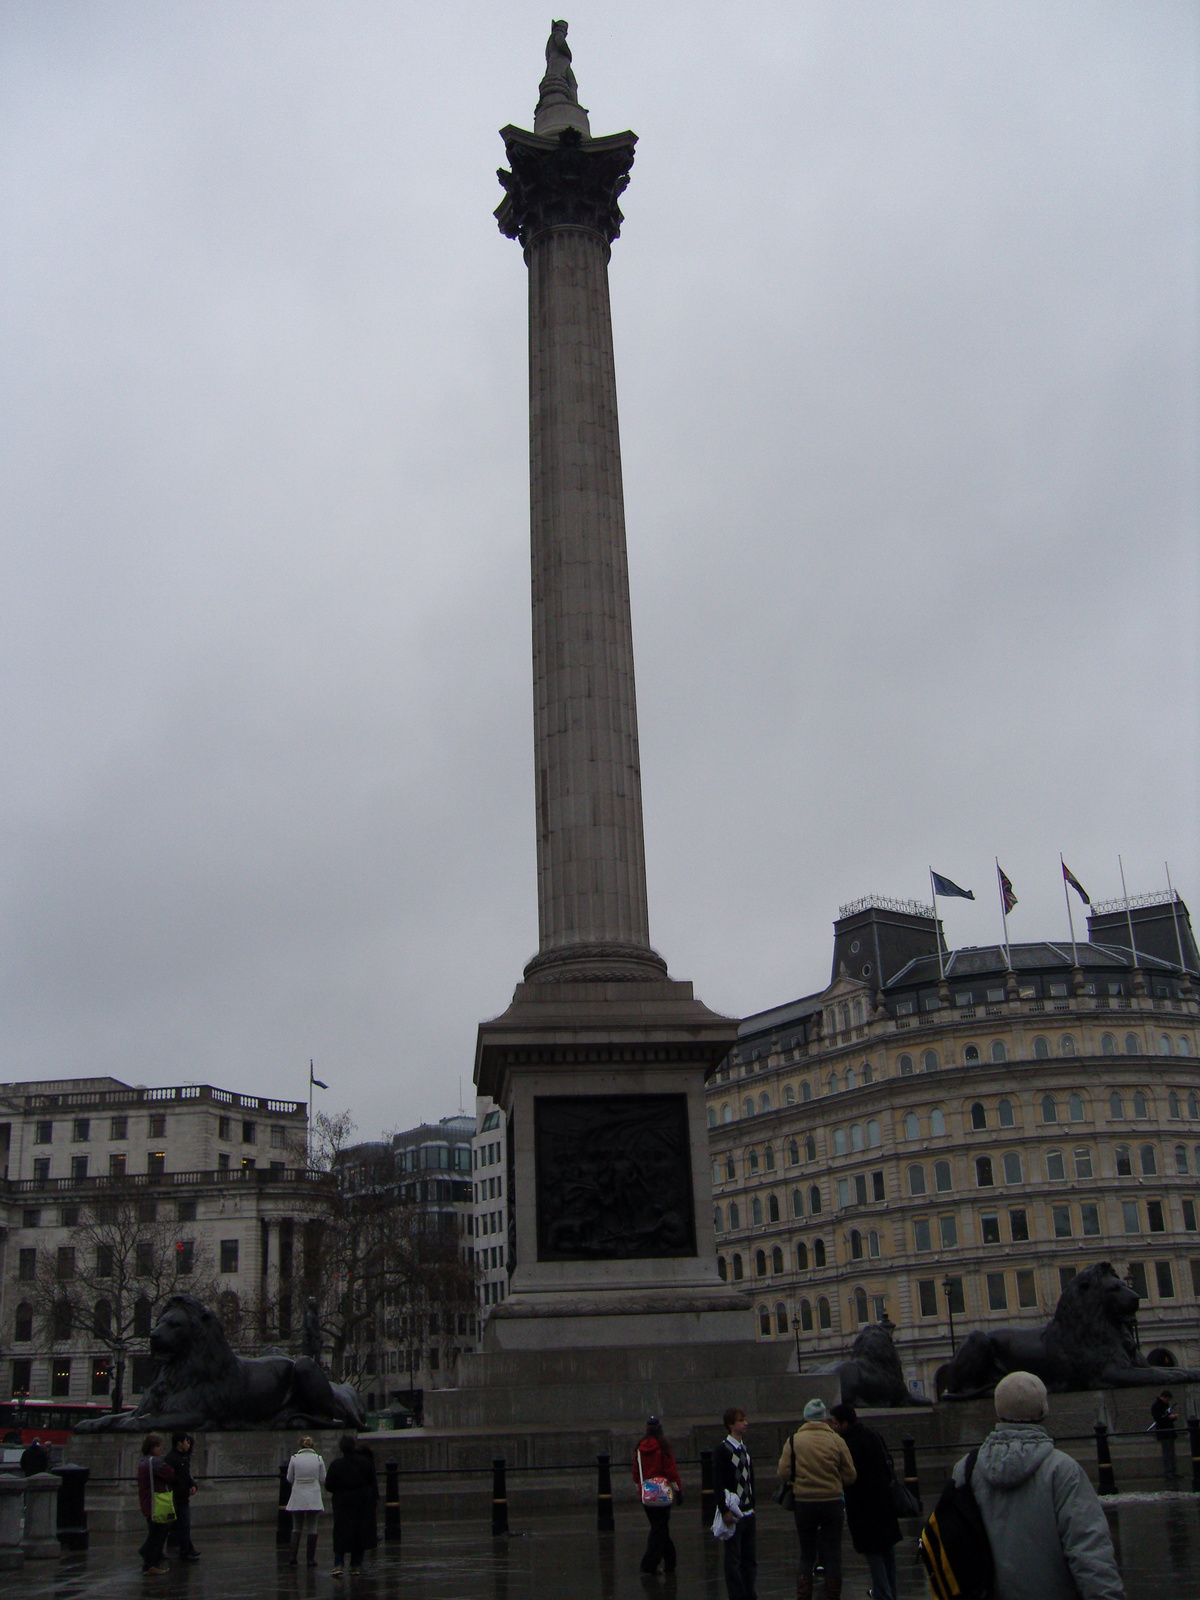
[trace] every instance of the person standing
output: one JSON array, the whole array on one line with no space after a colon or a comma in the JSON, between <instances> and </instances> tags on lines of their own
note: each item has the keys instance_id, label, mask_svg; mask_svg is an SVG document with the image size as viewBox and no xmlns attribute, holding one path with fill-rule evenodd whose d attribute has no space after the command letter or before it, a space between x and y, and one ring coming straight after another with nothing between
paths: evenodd
<instances>
[{"instance_id":1,"label":"person standing","mask_svg":"<svg viewBox=\"0 0 1200 1600\"><path fill-rule=\"evenodd\" d=\"M636 1446L632 1472L633 1481L640 1487L651 1477L666 1478L676 1497L682 1498L682 1485L673 1452L657 1416L651 1416L647 1421L645 1435ZM668 1529L672 1504L648 1505L642 1502L650 1527L647 1544L640 1566L641 1573L654 1574L661 1560L666 1574L674 1573L678 1557Z\"/></svg>"},{"instance_id":2,"label":"person standing","mask_svg":"<svg viewBox=\"0 0 1200 1600\"><path fill-rule=\"evenodd\" d=\"M50 1458L49 1453L36 1436L21 1454L19 1465L20 1474L30 1476L49 1471L50 1467Z\"/></svg>"},{"instance_id":3,"label":"person standing","mask_svg":"<svg viewBox=\"0 0 1200 1600\"><path fill-rule=\"evenodd\" d=\"M724 1571L728 1600L757 1600L757 1566L754 1469L750 1453L745 1443L749 1420L743 1410L731 1407L725 1411L723 1418L726 1434L714 1453L714 1485L717 1501L724 1523L734 1531L724 1542Z\"/></svg>"},{"instance_id":4,"label":"person standing","mask_svg":"<svg viewBox=\"0 0 1200 1600\"><path fill-rule=\"evenodd\" d=\"M190 1502L198 1487L192 1477L190 1462L195 1439L189 1433L177 1432L172 1435L172 1448L163 1459L175 1476L172 1488L176 1517L176 1522L168 1527L167 1542L177 1542L181 1559L192 1564L200 1559L192 1541L190 1521Z\"/></svg>"},{"instance_id":5,"label":"person standing","mask_svg":"<svg viewBox=\"0 0 1200 1600\"><path fill-rule=\"evenodd\" d=\"M339 1442L339 1455L329 1467L325 1481L333 1503L334 1578L343 1576L345 1555L349 1553L351 1572L361 1571L363 1553L374 1519L373 1469L359 1451L355 1436L347 1434Z\"/></svg>"},{"instance_id":6,"label":"person standing","mask_svg":"<svg viewBox=\"0 0 1200 1600\"><path fill-rule=\"evenodd\" d=\"M819 1546L824 1566L824 1587L826 1600L839 1600L842 1592L841 1539L844 1516L843 1490L856 1481L856 1470L846 1443L829 1423L829 1412L821 1399L813 1398L805 1406L801 1426L785 1445L776 1470L781 1482L790 1483L794 1494L794 1516L800 1547L796 1589L797 1600L810 1600Z\"/></svg>"},{"instance_id":7,"label":"person standing","mask_svg":"<svg viewBox=\"0 0 1200 1600\"><path fill-rule=\"evenodd\" d=\"M1057 1448L1041 1424L1050 1411L1044 1382L1034 1374L1017 1370L1006 1375L996 1387L994 1401L998 1423L979 1448L970 1483L986 1529L995 1566L993 1600L1126 1600L1104 1511L1083 1467ZM961 1486L966 1480L967 1455L956 1463L952 1479Z\"/></svg>"},{"instance_id":8,"label":"person standing","mask_svg":"<svg viewBox=\"0 0 1200 1600\"><path fill-rule=\"evenodd\" d=\"M155 1520L154 1494L173 1488L174 1473L161 1457L163 1445L162 1436L150 1432L142 1441L142 1455L137 1468L137 1484L140 1509L147 1522L147 1538L139 1550L143 1563L143 1574L161 1576L168 1571L163 1555L169 1522Z\"/></svg>"},{"instance_id":9,"label":"person standing","mask_svg":"<svg viewBox=\"0 0 1200 1600\"><path fill-rule=\"evenodd\" d=\"M371 1509L365 1528L364 1550L373 1551L378 1547L377 1507L380 1496L374 1452L361 1438L357 1443L358 1452L369 1467L371 1488Z\"/></svg>"},{"instance_id":10,"label":"person standing","mask_svg":"<svg viewBox=\"0 0 1200 1600\"><path fill-rule=\"evenodd\" d=\"M322 1488L326 1481L325 1463L316 1451L311 1437L305 1436L289 1462L286 1477L292 1488L286 1508L293 1518L289 1550L289 1565L298 1566L301 1532L307 1532L306 1563L310 1568L317 1565L316 1554L318 1535L318 1519L323 1509Z\"/></svg>"},{"instance_id":11,"label":"person standing","mask_svg":"<svg viewBox=\"0 0 1200 1600\"><path fill-rule=\"evenodd\" d=\"M901 1535L892 1495L895 1472L887 1447L880 1435L858 1419L853 1406L839 1403L831 1409L830 1416L834 1427L844 1440L855 1469L855 1480L844 1487L845 1516L854 1549L865 1556L871 1576L873 1600L897 1600L898 1594L895 1549Z\"/></svg>"},{"instance_id":12,"label":"person standing","mask_svg":"<svg viewBox=\"0 0 1200 1600\"><path fill-rule=\"evenodd\" d=\"M1163 1389L1150 1407L1154 1426L1162 1451L1164 1476L1172 1480L1178 1476L1176 1456L1176 1441L1175 1437L1177 1413L1174 1409L1171 1390Z\"/></svg>"}]
</instances>

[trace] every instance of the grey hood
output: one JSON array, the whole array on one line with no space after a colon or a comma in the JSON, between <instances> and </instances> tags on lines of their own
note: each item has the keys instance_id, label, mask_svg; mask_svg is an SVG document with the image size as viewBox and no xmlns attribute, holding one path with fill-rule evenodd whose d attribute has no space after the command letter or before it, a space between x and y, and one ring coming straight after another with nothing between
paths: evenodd
<instances>
[{"instance_id":1,"label":"grey hood","mask_svg":"<svg viewBox=\"0 0 1200 1600\"><path fill-rule=\"evenodd\" d=\"M998 1424L980 1447L975 1472L995 1489L1006 1490L1015 1489L1028 1480L1054 1449L1053 1441L1041 1426L1031 1423L1002 1423Z\"/></svg>"}]
</instances>

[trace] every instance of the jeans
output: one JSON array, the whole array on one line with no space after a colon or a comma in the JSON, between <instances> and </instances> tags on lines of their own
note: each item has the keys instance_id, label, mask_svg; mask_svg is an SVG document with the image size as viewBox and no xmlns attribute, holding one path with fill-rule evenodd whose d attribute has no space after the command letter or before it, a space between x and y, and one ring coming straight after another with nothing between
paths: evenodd
<instances>
[{"instance_id":1,"label":"jeans","mask_svg":"<svg viewBox=\"0 0 1200 1600\"><path fill-rule=\"evenodd\" d=\"M1164 1475L1173 1478L1177 1476L1176 1445L1176 1438L1174 1429L1157 1429L1162 1454Z\"/></svg>"},{"instance_id":2,"label":"jeans","mask_svg":"<svg viewBox=\"0 0 1200 1600\"><path fill-rule=\"evenodd\" d=\"M752 1514L738 1520L732 1537L724 1542L724 1573L729 1600L757 1600L756 1516Z\"/></svg>"},{"instance_id":3,"label":"jeans","mask_svg":"<svg viewBox=\"0 0 1200 1600\"><path fill-rule=\"evenodd\" d=\"M163 1556L169 1524L157 1522L147 1517L147 1537L139 1552L143 1561L143 1570L163 1565Z\"/></svg>"},{"instance_id":4,"label":"jeans","mask_svg":"<svg viewBox=\"0 0 1200 1600\"><path fill-rule=\"evenodd\" d=\"M641 1563L641 1572L653 1574L661 1560L667 1573L674 1572L677 1559L676 1550L669 1532L670 1505L656 1506L642 1506L651 1527L646 1548Z\"/></svg>"},{"instance_id":5,"label":"jeans","mask_svg":"<svg viewBox=\"0 0 1200 1600\"><path fill-rule=\"evenodd\" d=\"M874 1600L898 1600L898 1586L895 1551L895 1546L888 1545L884 1550L864 1553L871 1577Z\"/></svg>"},{"instance_id":6,"label":"jeans","mask_svg":"<svg viewBox=\"0 0 1200 1600\"><path fill-rule=\"evenodd\" d=\"M191 1535L190 1520L190 1494L175 1498L176 1522L168 1527L167 1542L177 1544L180 1556L186 1559L196 1554Z\"/></svg>"},{"instance_id":7,"label":"jeans","mask_svg":"<svg viewBox=\"0 0 1200 1600\"><path fill-rule=\"evenodd\" d=\"M794 1505L794 1517L800 1544L800 1572L811 1575L816 1565L819 1543L826 1580L840 1580L842 1575L841 1554L841 1537L844 1515L844 1504L842 1500L797 1500Z\"/></svg>"}]
</instances>

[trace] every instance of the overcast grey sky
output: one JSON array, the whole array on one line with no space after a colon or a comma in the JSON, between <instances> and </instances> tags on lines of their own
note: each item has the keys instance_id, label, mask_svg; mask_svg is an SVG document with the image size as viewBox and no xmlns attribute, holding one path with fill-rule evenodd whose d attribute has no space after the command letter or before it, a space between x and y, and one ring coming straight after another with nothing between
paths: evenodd
<instances>
[{"instance_id":1,"label":"overcast grey sky","mask_svg":"<svg viewBox=\"0 0 1200 1600\"><path fill-rule=\"evenodd\" d=\"M503 1009L537 940L531 762L524 263L493 223L502 124L531 125L550 8L517 3L8 1L0 12L0 252L3 763L0 785L0 1079L97 1073L301 1096L310 1055L364 1133L452 1112L469 1089L476 1021ZM1197 588L1197 6L1180 3L576 3L568 12L580 90L596 134L634 128L641 140L611 270L637 657L652 938L713 1007L741 1016L823 984L838 904L868 892L927 898L929 863L979 894L944 908L953 944L996 939L995 853L1015 883L1012 938L1066 936L1058 850L1095 897L1119 893L1118 850L1133 893L1162 885L1164 859L1200 922Z\"/></svg>"}]
</instances>

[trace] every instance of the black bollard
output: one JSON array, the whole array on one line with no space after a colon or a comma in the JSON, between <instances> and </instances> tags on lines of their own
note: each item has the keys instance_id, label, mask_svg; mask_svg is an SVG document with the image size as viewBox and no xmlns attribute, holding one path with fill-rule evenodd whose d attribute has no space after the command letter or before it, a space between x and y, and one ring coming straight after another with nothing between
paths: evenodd
<instances>
[{"instance_id":1,"label":"black bollard","mask_svg":"<svg viewBox=\"0 0 1200 1600\"><path fill-rule=\"evenodd\" d=\"M1097 1423L1094 1429L1095 1434L1098 1470L1098 1494L1103 1495L1117 1494L1117 1489L1109 1446L1107 1424Z\"/></svg>"},{"instance_id":2,"label":"black bollard","mask_svg":"<svg viewBox=\"0 0 1200 1600\"><path fill-rule=\"evenodd\" d=\"M909 1436L902 1439L904 1466L904 1484L916 1501L919 1512L924 1512L920 1492L916 1456L915 1438Z\"/></svg>"},{"instance_id":3,"label":"black bollard","mask_svg":"<svg viewBox=\"0 0 1200 1600\"><path fill-rule=\"evenodd\" d=\"M1190 1446L1192 1469L1192 1492L1200 1492L1200 1418L1193 1416L1188 1419L1187 1424Z\"/></svg>"},{"instance_id":4,"label":"black bollard","mask_svg":"<svg viewBox=\"0 0 1200 1600\"><path fill-rule=\"evenodd\" d=\"M91 1470L82 1465L64 1464L55 1469L61 1480L57 1498L57 1535L61 1546L66 1550L79 1551L86 1550L89 1542L85 1498L86 1486Z\"/></svg>"},{"instance_id":5,"label":"black bollard","mask_svg":"<svg viewBox=\"0 0 1200 1600\"><path fill-rule=\"evenodd\" d=\"M508 1536L509 1532L507 1499L506 1494L506 1465L505 1458L493 1458L492 1537Z\"/></svg>"},{"instance_id":6,"label":"black bollard","mask_svg":"<svg viewBox=\"0 0 1200 1600\"><path fill-rule=\"evenodd\" d=\"M384 1536L385 1542L400 1542L402 1537L399 1492L399 1463L393 1459L385 1462L385 1477L386 1481L385 1498Z\"/></svg>"},{"instance_id":7,"label":"black bollard","mask_svg":"<svg viewBox=\"0 0 1200 1600\"><path fill-rule=\"evenodd\" d=\"M713 1484L713 1464L714 1452L710 1450L701 1450L700 1455L701 1481L700 1508L702 1527L710 1528L715 1515L715 1494Z\"/></svg>"},{"instance_id":8,"label":"black bollard","mask_svg":"<svg viewBox=\"0 0 1200 1600\"><path fill-rule=\"evenodd\" d=\"M613 1501L610 1465L610 1454L602 1453L597 1455L598 1478L597 1501L597 1528L599 1532L613 1531L614 1527Z\"/></svg>"},{"instance_id":9,"label":"black bollard","mask_svg":"<svg viewBox=\"0 0 1200 1600\"><path fill-rule=\"evenodd\" d=\"M288 1466L287 1462L281 1462L279 1469L279 1485L277 1519L275 1539L277 1546L285 1546L289 1545L292 1528L291 1515L286 1509L290 1496L291 1486L287 1479Z\"/></svg>"}]
</instances>

